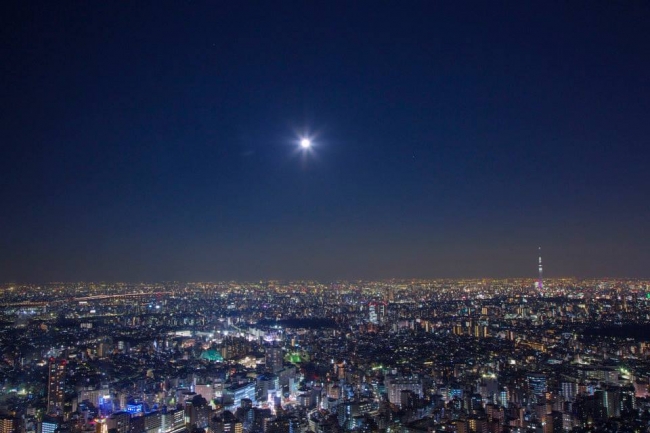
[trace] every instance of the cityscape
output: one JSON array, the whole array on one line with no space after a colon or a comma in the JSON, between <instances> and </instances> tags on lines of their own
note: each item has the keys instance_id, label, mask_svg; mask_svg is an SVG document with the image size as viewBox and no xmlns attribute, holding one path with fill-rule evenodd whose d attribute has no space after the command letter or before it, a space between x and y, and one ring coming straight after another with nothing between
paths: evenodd
<instances>
[{"instance_id":1,"label":"cityscape","mask_svg":"<svg viewBox=\"0 0 650 433\"><path fill-rule=\"evenodd\" d=\"M2 376L1 403L3 432L135 433L222 432L244 433L417 432L493 432L647 431L650 421L650 325L650 280L530 279L488 280L412 280L331 282L300 281L128 284L57 283L2 287Z\"/></svg>"},{"instance_id":2,"label":"cityscape","mask_svg":"<svg viewBox=\"0 0 650 433\"><path fill-rule=\"evenodd\" d=\"M91 0L19 0L0 2L0 276L0 433L650 433L650 0L499 1L495 0Z\"/></svg>"}]
</instances>

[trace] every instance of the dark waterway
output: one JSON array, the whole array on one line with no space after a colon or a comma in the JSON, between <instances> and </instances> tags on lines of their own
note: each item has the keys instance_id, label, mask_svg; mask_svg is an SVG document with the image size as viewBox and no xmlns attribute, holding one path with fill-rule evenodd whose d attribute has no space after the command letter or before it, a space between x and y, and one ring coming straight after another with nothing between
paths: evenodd
<instances>
[{"instance_id":1,"label":"dark waterway","mask_svg":"<svg viewBox=\"0 0 650 433\"><path fill-rule=\"evenodd\" d=\"M640 341L650 341L650 324L631 324L627 325L597 327L586 328L582 335L589 336L611 337L620 338L631 338Z\"/></svg>"},{"instance_id":2,"label":"dark waterway","mask_svg":"<svg viewBox=\"0 0 650 433\"><path fill-rule=\"evenodd\" d=\"M300 328L313 329L332 328L336 327L336 321L329 319L316 318L314 319L291 319L279 320L265 319L258 322L258 326L277 326L285 328Z\"/></svg>"}]
</instances>

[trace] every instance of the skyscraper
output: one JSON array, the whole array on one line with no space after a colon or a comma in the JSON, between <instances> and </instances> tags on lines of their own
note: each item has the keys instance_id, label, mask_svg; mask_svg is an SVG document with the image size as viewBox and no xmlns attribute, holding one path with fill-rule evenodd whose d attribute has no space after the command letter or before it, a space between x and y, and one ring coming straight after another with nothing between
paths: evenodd
<instances>
[{"instance_id":1,"label":"skyscraper","mask_svg":"<svg viewBox=\"0 0 650 433\"><path fill-rule=\"evenodd\" d=\"M423 388L422 381L416 377L393 377L388 379L386 389L388 396L390 402L401 407L402 401L402 391L410 391L417 395L420 399L423 395Z\"/></svg>"},{"instance_id":2,"label":"skyscraper","mask_svg":"<svg viewBox=\"0 0 650 433\"><path fill-rule=\"evenodd\" d=\"M49 376L47 402L47 413L56 415L62 412L64 400L64 388L66 369L66 361L54 358L50 358L49 365Z\"/></svg>"},{"instance_id":3,"label":"skyscraper","mask_svg":"<svg viewBox=\"0 0 650 433\"><path fill-rule=\"evenodd\" d=\"M578 393L578 384L573 381L563 381L561 384L561 388L560 393L566 401L574 402Z\"/></svg>"},{"instance_id":4,"label":"skyscraper","mask_svg":"<svg viewBox=\"0 0 650 433\"><path fill-rule=\"evenodd\" d=\"M369 322L375 324L380 324L384 322L386 313L386 304L383 302L369 302Z\"/></svg>"},{"instance_id":5,"label":"skyscraper","mask_svg":"<svg viewBox=\"0 0 650 433\"><path fill-rule=\"evenodd\" d=\"M0 417L0 433L16 433L20 431L20 418L6 417L2 416L4 417Z\"/></svg>"},{"instance_id":6,"label":"skyscraper","mask_svg":"<svg viewBox=\"0 0 650 433\"><path fill-rule=\"evenodd\" d=\"M42 421L38 423L38 433L54 433L61 423L59 418L45 415Z\"/></svg>"},{"instance_id":7,"label":"skyscraper","mask_svg":"<svg viewBox=\"0 0 650 433\"><path fill-rule=\"evenodd\" d=\"M537 396L543 396L547 389L547 380L546 375L539 373L529 373L527 376L528 383L531 394Z\"/></svg>"},{"instance_id":8,"label":"skyscraper","mask_svg":"<svg viewBox=\"0 0 650 433\"><path fill-rule=\"evenodd\" d=\"M282 370L283 364L283 353L281 347L271 346L266 348L265 362L267 370L273 373L276 373Z\"/></svg>"}]
</instances>

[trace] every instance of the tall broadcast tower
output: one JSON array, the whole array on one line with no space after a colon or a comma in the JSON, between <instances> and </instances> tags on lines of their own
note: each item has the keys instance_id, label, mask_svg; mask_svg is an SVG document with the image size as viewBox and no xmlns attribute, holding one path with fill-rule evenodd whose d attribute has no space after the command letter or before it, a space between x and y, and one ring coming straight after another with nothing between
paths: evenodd
<instances>
[{"instance_id":1,"label":"tall broadcast tower","mask_svg":"<svg viewBox=\"0 0 650 433\"><path fill-rule=\"evenodd\" d=\"M539 247L539 268L538 266L539 272L539 279L537 285L538 289L541 290L543 289L543 271L542 262L541 251L541 247Z\"/></svg>"}]
</instances>

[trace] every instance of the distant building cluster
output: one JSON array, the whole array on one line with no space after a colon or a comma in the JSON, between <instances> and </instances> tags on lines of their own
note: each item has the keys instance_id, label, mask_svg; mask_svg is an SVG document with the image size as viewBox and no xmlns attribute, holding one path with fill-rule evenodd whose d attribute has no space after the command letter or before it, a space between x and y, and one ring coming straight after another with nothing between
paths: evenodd
<instances>
[{"instance_id":1,"label":"distant building cluster","mask_svg":"<svg viewBox=\"0 0 650 433\"><path fill-rule=\"evenodd\" d=\"M650 430L650 283L645 281L560 279L541 282L541 257L539 280L426 280L322 283L310 282L115 284L65 284L1 286L0 433L335 433L339 432L472 433L549 433L595 431L645 432Z\"/></svg>"}]
</instances>

